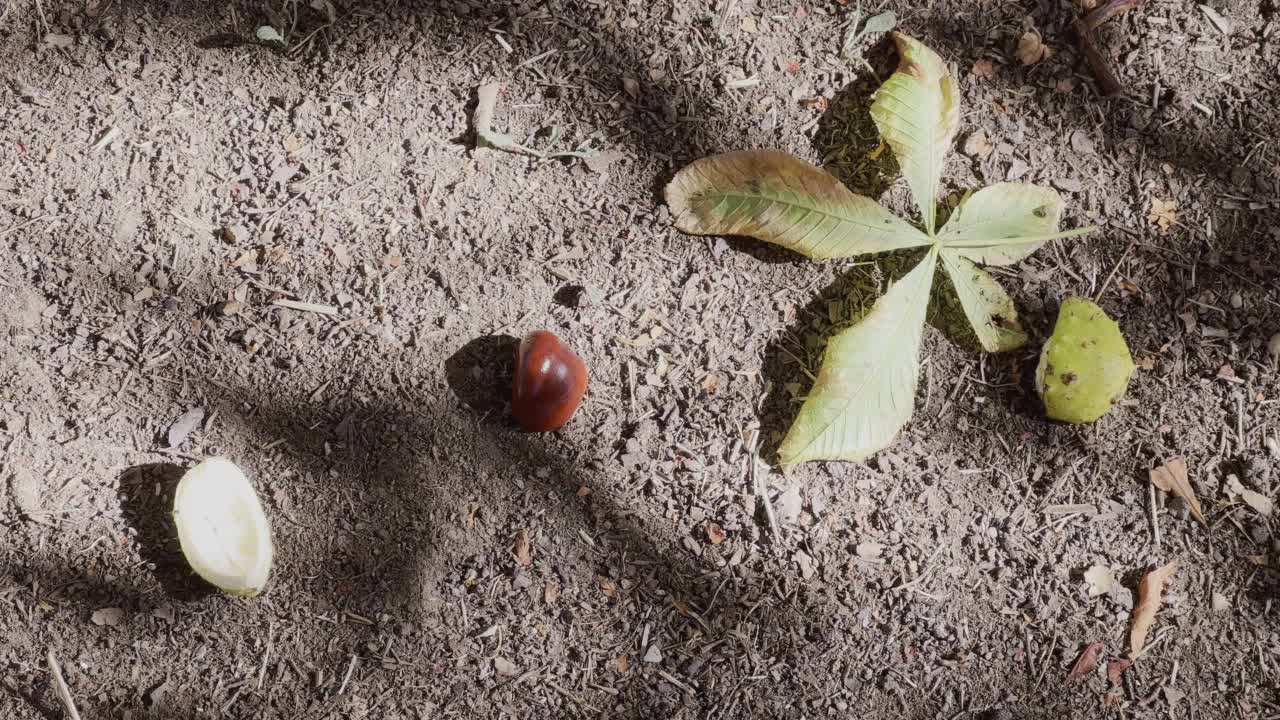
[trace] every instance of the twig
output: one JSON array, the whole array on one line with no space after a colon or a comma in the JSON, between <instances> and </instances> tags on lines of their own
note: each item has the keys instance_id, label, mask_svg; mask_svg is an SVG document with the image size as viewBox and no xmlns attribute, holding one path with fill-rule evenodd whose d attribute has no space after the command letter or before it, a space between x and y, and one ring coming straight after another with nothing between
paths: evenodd
<instances>
[{"instance_id":1,"label":"twig","mask_svg":"<svg viewBox=\"0 0 1280 720\"><path fill-rule=\"evenodd\" d=\"M1117 273L1121 265L1135 246L1136 241L1132 239L1098 290L1093 299L1095 303L1097 303Z\"/></svg>"},{"instance_id":2,"label":"twig","mask_svg":"<svg viewBox=\"0 0 1280 720\"><path fill-rule=\"evenodd\" d=\"M1158 548L1161 543L1161 536L1157 513L1156 512L1156 500L1154 483L1148 483L1150 520L1152 525L1154 545Z\"/></svg>"},{"instance_id":3,"label":"twig","mask_svg":"<svg viewBox=\"0 0 1280 720\"><path fill-rule=\"evenodd\" d=\"M42 0L35 0L38 18L39 20L38 29L41 40L46 33L47 33L48 25L47 19L44 12Z\"/></svg>"},{"instance_id":4,"label":"twig","mask_svg":"<svg viewBox=\"0 0 1280 720\"><path fill-rule=\"evenodd\" d=\"M52 216L43 215L38 217L19 223L11 227L1 230L0 231L0 238L3 238L35 223L48 218Z\"/></svg>"},{"instance_id":5,"label":"twig","mask_svg":"<svg viewBox=\"0 0 1280 720\"><path fill-rule=\"evenodd\" d=\"M81 720L80 716L62 673L60 665L51 648L47 654L47 663L55 685L55 692L64 709L68 720Z\"/></svg>"},{"instance_id":6,"label":"twig","mask_svg":"<svg viewBox=\"0 0 1280 720\"><path fill-rule=\"evenodd\" d=\"M340 686L336 695L342 695L346 688L354 670L357 662L358 656L353 654Z\"/></svg>"},{"instance_id":7,"label":"twig","mask_svg":"<svg viewBox=\"0 0 1280 720\"><path fill-rule=\"evenodd\" d=\"M782 540L778 522L764 483L758 472L759 461L758 454L760 445L758 428L753 428L748 431L747 454L748 474L754 493L764 506L767 523L775 544L780 545Z\"/></svg>"},{"instance_id":8,"label":"twig","mask_svg":"<svg viewBox=\"0 0 1280 720\"><path fill-rule=\"evenodd\" d=\"M284 299L274 300L272 304L276 306L306 312L313 312L328 315L339 315L339 308L329 305L309 303Z\"/></svg>"},{"instance_id":9,"label":"twig","mask_svg":"<svg viewBox=\"0 0 1280 720\"><path fill-rule=\"evenodd\" d=\"M1094 72L1102 94L1106 97L1114 96L1123 92L1123 87L1104 52L1100 48L1096 41L1095 32L1102 25L1121 13L1140 7L1146 0L1110 0L1074 22L1074 24L1080 39L1080 44L1086 58Z\"/></svg>"}]
</instances>

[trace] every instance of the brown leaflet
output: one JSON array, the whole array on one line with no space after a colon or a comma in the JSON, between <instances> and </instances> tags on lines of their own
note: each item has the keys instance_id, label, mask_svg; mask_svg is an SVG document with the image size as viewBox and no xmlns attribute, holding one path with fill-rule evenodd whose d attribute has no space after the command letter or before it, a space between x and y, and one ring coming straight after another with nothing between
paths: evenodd
<instances>
[{"instance_id":1,"label":"brown leaflet","mask_svg":"<svg viewBox=\"0 0 1280 720\"><path fill-rule=\"evenodd\" d=\"M1093 642L1085 647L1072 667L1066 679L1067 682L1075 682L1092 674L1096 671L1101 653L1105 646L1103 642Z\"/></svg>"},{"instance_id":2,"label":"brown leaflet","mask_svg":"<svg viewBox=\"0 0 1280 720\"><path fill-rule=\"evenodd\" d=\"M1165 583L1170 579L1176 570L1176 562L1171 562L1166 565L1151 571L1144 575L1138 586L1138 601L1133 613L1133 619L1130 634L1130 658L1135 659L1140 653L1145 645L1147 636L1162 602L1162 594Z\"/></svg>"},{"instance_id":3,"label":"brown leaflet","mask_svg":"<svg viewBox=\"0 0 1280 720\"><path fill-rule=\"evenodd\" d=\"M1197 497L1189 481L1188 467L1184 457L1179 456L1171 459L1161 466L1151 470L1149 475L1151 483L1159 489L1167 493L1171 493L1183 498L1189 505L1191 514L1203 524L1207 525Z\"/></svg>"}]
</instances>

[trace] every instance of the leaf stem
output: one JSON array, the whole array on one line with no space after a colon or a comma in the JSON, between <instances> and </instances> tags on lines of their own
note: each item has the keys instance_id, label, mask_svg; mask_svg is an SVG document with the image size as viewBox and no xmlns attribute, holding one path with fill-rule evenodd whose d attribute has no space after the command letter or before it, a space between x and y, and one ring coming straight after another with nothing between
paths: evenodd
<instances>
[{"instance_id":1,"label":"leaf stem","mask_svg":"<svg viewBox=\"0 0 1280 720\"><path fill-rule=\"evenodd\" d=\"M1081 236L1098 230L1099 226L1089 226L1084 228L1080 228L1046 235L1024 236L1012 238L976 239L948 242L940 238L941 246L951 248L1003 247L1007 246L1033 244L1047 241Z\"/></svg>"}]
</instances>

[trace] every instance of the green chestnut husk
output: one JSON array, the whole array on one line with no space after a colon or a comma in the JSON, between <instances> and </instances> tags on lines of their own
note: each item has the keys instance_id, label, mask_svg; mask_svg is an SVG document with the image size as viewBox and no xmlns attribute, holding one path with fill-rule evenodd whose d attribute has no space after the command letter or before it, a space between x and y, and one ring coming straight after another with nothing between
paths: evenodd
<instances>
[{"instance_id":1,"label":"green chestnut husk","mask_svg":"<svg viewBox=\"0 0 1280 720\"><path fill-rule=\"evenodd\" d=\"M1063 302L1052 336L1044 345L1036 375L1036 386L1049 418L1069 423L1090 423L1096 421L1123 397L1135 367L1130 352L1117 323L1095 304L1085 298L1073 297Z\"/></svg>"}]
</instances>

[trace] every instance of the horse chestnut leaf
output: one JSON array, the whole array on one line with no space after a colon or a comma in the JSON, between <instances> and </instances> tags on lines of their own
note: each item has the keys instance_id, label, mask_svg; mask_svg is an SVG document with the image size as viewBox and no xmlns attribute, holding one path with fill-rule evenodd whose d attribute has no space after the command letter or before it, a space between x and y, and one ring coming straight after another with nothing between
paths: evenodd
<instances>
[{"instance_id":1,"label":"horse chestnut leaf","mask_svg":"<svg viewBox=\"0 0 1280 720\"><path fill-rule=\"evenodd\" d=\"M580 404L586 390L588 380L586 366L582 359L555 335L547 330L537 330L526 335L518 349L512 396L512 413L522 429L528 432L546 432L558 429L569 420Z\"/></svg>"}]
</instances>

